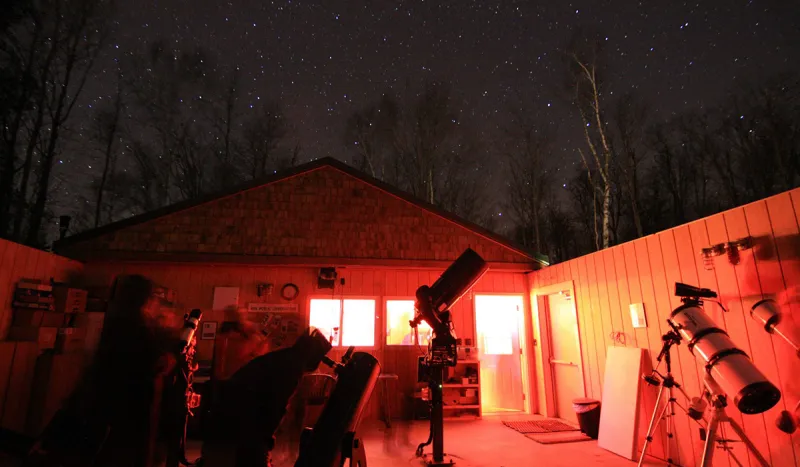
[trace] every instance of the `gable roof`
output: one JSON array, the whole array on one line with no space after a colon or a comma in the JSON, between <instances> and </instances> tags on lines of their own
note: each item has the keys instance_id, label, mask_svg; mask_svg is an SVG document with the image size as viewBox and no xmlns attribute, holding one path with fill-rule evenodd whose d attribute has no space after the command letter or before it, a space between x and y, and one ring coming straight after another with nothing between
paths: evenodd
<instances>
[{"instance_id":1,"label":"gable roof","mask_svg":"<svg viewBox=\"0 0 800 467\"><path fill-rule=\"evenodd\" d=\"M68 237L54 243L54 249L63 254L84 259L93 256L91 252L96 249L111 251L130 250L168 253L175 250L154 244L155 237L141 232L145 224L162 221L169 216L177 216L188 211L197 212L195 208L213 203L225 203L226 209L237 209L243 206L230 204L232 199L244 196L253 196L254 190L271 186L281 182L287 182L300 176L308 176L323 169L341 174L385 194L410 206L466 231L479 238L478 242L484 241L501 248L505 253L494 252L494 261L516 263L533 263L548 265L542 257L490 231L416 198L332 158L323 158L290 169L265 178L247 183L234 189L177 203ZM150 241L149 246L138 245L131 247L129 243L114 242L113 238L126 237L122 232L140 231L138 238ZM286 253L267 249L256 251L236 251L226 248L227 252L213 249L204 249L209 253L275 254ZM256 199L256 213L265 211L264 207L275 200ZM449 229L439 227L428 233L442 233ZM454 232L458 237L464 244L464 232ZM331 180L321 181L315 183L331 185ZM338 179L334 184L344 185L348 183ZM442 254L441 260L455 259ZM429 239L428 247L435 243L436 239ZM247 205L250 210L254 205L251 199ZM167 237L163 235L156 239L161 242ZM244 218L236 218L231 222L241 222ZM296 251L300 255L312 250ZM181 230L192 230L183 224ZM218 219L211 214L207 220ZM257 243L263 242L266 238L259 238ZM171 231L179 232L177 225ZM184 224L190 223L184 216ZM351 192L338 191L346 195ZM328 178L337 176L330 173ZM418 259L412 257L402 259Z\"/></svg>"}]
</instances>

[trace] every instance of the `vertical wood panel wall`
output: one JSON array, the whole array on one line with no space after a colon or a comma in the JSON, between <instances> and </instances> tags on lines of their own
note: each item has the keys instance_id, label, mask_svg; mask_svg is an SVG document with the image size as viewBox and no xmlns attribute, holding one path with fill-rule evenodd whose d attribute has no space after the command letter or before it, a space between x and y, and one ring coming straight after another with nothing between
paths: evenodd
<instances>
[{"instance_id":1,"label":"vertical wood panel wall","mask_svg":"<svg viewBox=\"0 0 800 467\"><path fill-rule=\"evenodd\" d=\"M0 239L0 340L5 340L12 320L11 307L17 282L21 279L37 279L47 281L52 278L56 281L67 281L78 276L84 267L81 263L59 256L2 239Z\"/></svg>"},{"instance_id":2,"label":"vertical wood panel wall","mask_svg":"<svg viewBox=\"0 0 800 467\"><path fill-rule=\"evenodd\" d=\"M717 305L706 301L705 309L718 324L724 327L738 346L750 355L760 370L782 391L783 397L776 407L761 415L743 415L731 406L727 412L738 422L773 466L800 466L800 431L791 436L777 429L775 421L782 410L792 410L800 399L800 360L783 340L772 337L748 315L752 305L763 298L775 298L782 306L785 323L800 334L800 188L785 193L602 251L549 267L529 274L532 295L539 288L567 281L574 282L586 391L588 396L601 400L604 373L608 346L619 345L610 336L616 332L624 333L626 346L647 348L654 365L662 344L661 337L667 330L666 318L681 301L673 295L675 282L679 281L716 290L729 313L723 313ZM700 394L704 370L684 344L673 351L673 372L692 397ZM702 448L696 424L680 412L677 416L676 436L682 465L699 465ZM702 248L748 236L755 238L755 248L741 252L739 265L732 265L727 256L715 257L712 269L706 268L700 253ZM647 329L633 329L628 308L629 303L644 303L648 325ZM748 457L740 443L734 443L734 454L747 465ZM715 463L727 463L724 452L717 451ZM657 453L663 453L665 440L656 441ZM645 417L650 417L651 403L644 406ZM652 394L648 394L644 401L653 401ZM748 464L757 465L751 456Z\"/></svg>"},{"instance_id":3,"label":"vertical wood panel wall","mask_svg":"<svg viewBox=\"0 0 800 467\"><path fill-rule=\"evenodd\" d=\"M346 279L343 288L337 284L335 291L316 289L318 268L189 264L119 263L90 263L86 265L84 279L87 285L109 285L117 274L141 274L175 291L180 309L201 308L206 320L222 319L219 313L211 311L214 286L231 286L240 288L239 304L246 307L248 302L287 303L280 298L280 288L289 281L299 287L299 296L294 302L307 319L309 298L372 297L376 299L377 328L375 349L364 349L379 358L383 373L399 375L397 381L380 382L374 392L366 416L375 418L379 413L383 384L396 385L396 389L390 388L390 394L394 394L391 410L393 418L407 415L416 380L416 360L421 351L415 346L385 346L384 302L386 298L413 298L416 290L420 285L433 283L443 270L347 267L337 269L340 278ZM475 293L502 293L527 294L524 273L488 272L466 296L453 307L453 320L458 337L474 339L475 327L473 297ZM256 292L257 283L273 283L275 290L270 298L258 298ZM201 358L211 358L213 341L200 341L197 348ZM341 351L333 351L332 356L339 356Z\"/></svg>"}]
</instances>

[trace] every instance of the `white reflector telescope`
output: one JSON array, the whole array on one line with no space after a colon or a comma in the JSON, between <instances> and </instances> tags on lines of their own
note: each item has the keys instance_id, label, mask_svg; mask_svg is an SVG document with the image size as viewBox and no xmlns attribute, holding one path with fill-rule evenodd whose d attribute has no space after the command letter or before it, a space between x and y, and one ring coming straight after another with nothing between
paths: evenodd
<instances>
[{"instance_id":1,"label":"white reflector telescope","mask_svg":"<svg viewBox=\"0 0 800 467\"><path fill-rule=\"evenodd\" d=\"M712 319L703 311L700 300L695 298L684 298L684 305L677 308L671 313L670 322L687 342L687 346L692 354L703 359L706 371L728 396L733 398L734 403L741 412L747 414L757 414L767 411L778 403L782 393L760 371L745 352L737 347L727 333L716 325ZM676 286L676 294L684 297L691 296L682 288L680 294ZM706 290L692 287L681 284L682 287L690 287L697 290Z\"/></svg>"}]
</instances>

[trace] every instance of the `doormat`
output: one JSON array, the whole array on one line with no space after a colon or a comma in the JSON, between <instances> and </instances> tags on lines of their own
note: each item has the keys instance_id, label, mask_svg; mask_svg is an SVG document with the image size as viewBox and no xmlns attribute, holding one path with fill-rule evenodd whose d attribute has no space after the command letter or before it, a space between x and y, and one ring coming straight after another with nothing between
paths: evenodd
<instances>
[{"instance_id":1,"label":"doormat","mask_svg":"<svg viewBox=\"0 0 800 467\"><path fill-rule=\"evenodd\" d=\"M570 425L560 420L554 419L540 419L542 420L519 421L503 421L503 424L516 431L523 434L534 433L547 433L571 431L579 431L579 428Z\"/></svg>"},{"instance_id":2,"label":"doormat","mask_svg":"<svg viewBox=\"0 0 800 467\"><path fill-rule=\"evenodd\" d=\"M588 441L592 441L592 438L580 432L571 431L569 432L538 433L525 434L526 437L540 444L555 444Z\"/></svg>"}]
</instances>

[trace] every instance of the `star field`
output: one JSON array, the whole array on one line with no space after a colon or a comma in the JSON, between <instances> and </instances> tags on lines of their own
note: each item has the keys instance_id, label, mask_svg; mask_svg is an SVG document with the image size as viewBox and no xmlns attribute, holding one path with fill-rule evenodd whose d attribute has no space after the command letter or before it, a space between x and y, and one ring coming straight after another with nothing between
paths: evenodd
<instances>
[{"instance_id":1,"label":"star field","mask_svg":"<svg viewBox=\"0 0 800 467\"><path fill-rule=\"evenodd\" d=\"M581 143L579 120L567 98L562 52L574 30L585 26L602 32L608 72L605 78L610 95L633 90L649 105L652 118L665 119L676 113L715 105L732 87L795 68L793 57L800 56L800 13L794 2L742 0L680 2L590 1L575 2L463 1L263 1L245 0L228 2L160 0L121 5L109 45L81 101L84 112L111 96L117 65L146 49L146 44L161 38L177 48L200 45L218 57L210 67L240 67L240 104L246 111L262 99L281 99L294 129L288 137L302 146L302 160L333 155L348 162L352 154L341 141L345 121L350 114L378 98L385 89L401 90L427 79L450 81L461 104L459 111L478 128L482 141L491 147L509 121L509 108L523 108L541 122L557 131L557 159L550 163L558 187L566 184L579 164L577 149ZM80 166L82 174L99 170L80 156L71 157L60 166ZM485 165L498 168L501 156L488 150ZM495 170L490 184L502 188L503 171Z\"/></svg>"}]
</instances>

